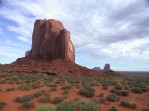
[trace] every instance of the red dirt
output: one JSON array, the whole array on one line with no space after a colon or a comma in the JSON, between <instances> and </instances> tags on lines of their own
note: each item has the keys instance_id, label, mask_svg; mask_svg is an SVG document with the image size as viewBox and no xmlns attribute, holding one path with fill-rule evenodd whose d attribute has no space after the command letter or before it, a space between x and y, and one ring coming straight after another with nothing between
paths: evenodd
<instances>
[{"instance_id":1,"label":"red dirt","mask_svg":"<svg viewBox=\"0 0 149 111\"><path fill-rule=\"evenodd\" d=\"M6 102L7 104L3 111L20 111L19 107L21 104L13 101L16 97L34 93L38 90L43 90L47 91L49 87L45 86L42 87L38 89L31 89L28 91L22 91L16 90L8 92L5 91L7 88L12 87L16 87L19 85L15 84L0 84L0 86L3 90L4 92L0 92L0 101ZM135 109L135 111L141 111L143 108L147 108L149 105L149 101L148 103L149 97L149 93L138 94L134 94L132 93L127 97L121 97L120 101L121 100L128 100L129 102L133 102L137 103L137 109ZM78 94L80 88L81 90L82 86L78 89L74 86L70 89L69 93L69 97L64 100L65 101L70 101L76 99L74 98L79 98L83 100L90 100L91 98L87 98L83 96ZM103 109L100 111L107 111L110 107L115 106L120 110L118 111L134 111L133 109L131 109L120 106L120 102L110 102L109 105L102 104L98 104L99 109ZM95 96L93 97L92 98L93 99L97 99L100 93L104 93L105 96L109 94L111 89L114 87L110 85L109 90L104 90L102 89L102 85L93 87L95 90ZM63 97L63 90L60 88L63 86L58 85L57 87L57 91L50 92L51 98L52 101L54 99L52 98L59 96L59 97ZM28 111L35 111L40 105L44 105L46 104L48 105L52 103L41 103L37 100L40 98L36 98L30 101L35 104L35 108ZM141 97L141 99L136 99L139 97ZM68 85L68 83L65 83L65 85Z\"/></svg>"},{"instance_id":2,"label":"red dirt","mask_svg":"<svg viewBox=\"0 0 149 111\"><path fill-rule=\"evenodd\" d=\"M93 77L100 76L110 76L119 75L114 72L110 73L104 73L97 71L89 69L85 67L79 65L75 63L66 61L61 59L59 59L52 61L36 60L32 60L26 57L24 58L20 58L16 60L16 61L11 64L4 65L0 66L0 71L3 72L20 73L45 73L53 75L66 75L89 76L95 76Z\"/></svg>"}]
</instances>

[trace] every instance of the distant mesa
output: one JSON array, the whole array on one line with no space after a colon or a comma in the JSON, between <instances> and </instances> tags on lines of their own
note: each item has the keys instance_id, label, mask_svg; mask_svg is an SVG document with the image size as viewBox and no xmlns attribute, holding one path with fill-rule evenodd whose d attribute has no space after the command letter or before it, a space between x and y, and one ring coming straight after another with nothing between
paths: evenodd
<instances>
[{"instance_id":1,"label":"distant mesa","mask_svg":"<svg viewBox=\"0 0 149 111\"><path fill-rule=\"evenodd\" d=\"M103 67L103 71L100 67L96 67L92 68L92 70L105 72L109 72L113 70L110 69L110 64L105 64L104 69Z\"/></svg>"},{"instance_id":2,"label":"distant mesa","mask_svg":"<svg viewBox=\"0 0 149 111\"><path fill-rule=\"evenodd\" d=\"M110 68L110 64L105 64L103 71L105 72L112 71Z\"/></svg>"},{"instance_id":3,"label":"distant mesa","mask_svg":"<svg viewBox=\"0 0 149 111\"><path fill-rule=\"evenodd\" d=\"M36 20L34 24L34 28L32 38L32 46L31 50L26 52L25 55L27 57L28 57L33 60L47 60L51 61L57 59L63 59L68 61L75 62L75 49L73 44L70 38L70 32L66 30L63 26L63 24L59 21L51 19L46 20L46 19L42 20Z\"/></svg>"},{"instance_id":4,"label":"distant mesa","mask_svg":"<svg viewBox=\"0 0 149 111\"><path fill-rule=\"evenodd\" d=\"M99 67L95 67L91 69L97 71L101 71L103 70Z\"/></svg>"}]
</instances>

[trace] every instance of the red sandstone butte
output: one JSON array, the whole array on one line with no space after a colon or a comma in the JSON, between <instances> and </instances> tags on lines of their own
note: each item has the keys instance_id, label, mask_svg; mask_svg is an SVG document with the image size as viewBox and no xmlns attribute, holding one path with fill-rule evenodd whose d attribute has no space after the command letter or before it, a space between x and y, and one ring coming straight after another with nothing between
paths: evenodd
<instances>
[{"instance_id":1,"label":"red sandstone butte","mask_svg":"<svg viewBox=\"0 0 149 111\"><path fill-rule=\"evenodd\" d=\"M73 44L70 38L70 32L66 30L61 22L56 20L50 19L46 20L36 20L34 24L34 28L32 38L32 47L31 51L27 51L26 53L26 57L27 56L34 60L34 59L43 60L48 60L63 59L67 61L75 62L75 49Z\"/></svg>"}]
</instances>

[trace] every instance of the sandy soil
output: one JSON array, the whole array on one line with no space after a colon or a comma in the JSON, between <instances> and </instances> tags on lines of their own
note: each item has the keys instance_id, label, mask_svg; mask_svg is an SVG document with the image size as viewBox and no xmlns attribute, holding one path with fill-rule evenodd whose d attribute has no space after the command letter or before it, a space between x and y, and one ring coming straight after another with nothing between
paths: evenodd
<instances>
[{"instance_id":1,"label":"sandy soil","mask_svg":"<svg viewBox=\"0 0 149 111\"><path fill-rule=\"evenodd\" d=\"M16 97L35 93L37 90L41 90L42 89L46 91L50 88L46 86L36 89L31 89L28 91L24 91L16 90L8 92L5 90L10 87L14 87L15 88L19 86L18 84L0 84L0 88L4 91L2 92L0 92L0 101L6 102L7 104L5 108L1 111L20 111L19 106L22 104L14 102L14 100ZM123 97L121 96L120 100L126 100L130 102L134 102L137 103L137 109L131 109L124 107L123 108L120 104L120 102L110 102L109 105L102 104L98 104L99 109L101 109L101 111L106 111L113 106L117 106L115 107L119 109L119 111L140 111L144 108L148 108L149 106L149 94L148 92L146 93L139 94L129 93L131 94L127 97ZM74 85L69 92L69 97L64 100L65 101L70 101L76 99L74 98L79 98L85 100L91 99L78 94L80 88L81 89L82 87L82 86L79 88L76 88ZM110 85L109 90L104 90L102 89L102 85L100 85L98 86L93 87L95 90L95 97L94 95L93 99L97 99L98 98L100 93L104 93L105 96L109 94L111 89L114 87ZM63 86L58 85L57 87L57 91L51 92L50 91L51 99L52 101L55 96L63 97L63 90L60 88ZM37 100L40 98L36 98L31 100L35 105L35 107L34 109L26 110L29 111L35 111L40 105L47 104L52 104L52 102L46 103L41 103ZM64 83L67 85L68 85L68 83Z\"/></svg>"}]
</instances>

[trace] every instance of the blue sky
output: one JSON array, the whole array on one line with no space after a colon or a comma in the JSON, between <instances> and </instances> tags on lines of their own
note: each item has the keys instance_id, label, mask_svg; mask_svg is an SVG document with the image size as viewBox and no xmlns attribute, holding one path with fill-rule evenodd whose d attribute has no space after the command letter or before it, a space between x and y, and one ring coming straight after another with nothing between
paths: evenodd
<instances>
[{"instance_id":1,"label":"blue sky","mask_svg":"<svg viewBox=\"0 0 149 111\"><path fill-rule=\"evenodd\" d=\"M65 28L71 32L71 38L75 46L76 52L76 63L91 68L95 67L99 67L103 68L105 63L110 63L113 70L140 71L149 71L149 0L84 0L21 0L4 0L0 0L0 63L10 63L19 58L24 56L25 51L30 50L31 46L32 34L34 22L37 19L54 19L58 20L62 22Z\"/></svg>"}]
</instances>

